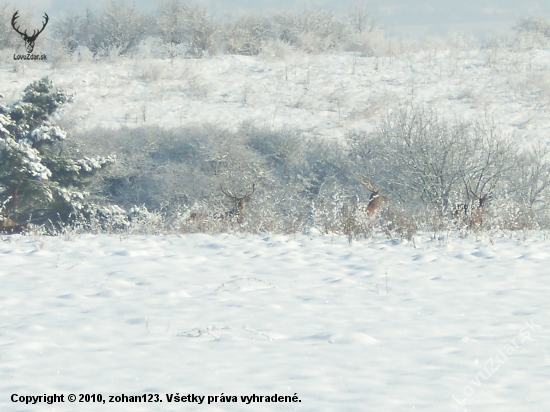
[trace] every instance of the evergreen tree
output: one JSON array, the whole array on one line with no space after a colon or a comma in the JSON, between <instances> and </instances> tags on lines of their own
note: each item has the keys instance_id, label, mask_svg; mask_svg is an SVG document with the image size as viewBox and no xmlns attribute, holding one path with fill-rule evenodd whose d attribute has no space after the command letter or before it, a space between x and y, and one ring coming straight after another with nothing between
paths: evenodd
<instances>
[{"instance_id":1,"label":"evergreen tree","mask_svg":"<svg viewBox=\"0 0 550 412\"><path fill-rule=\"evenodd\" d=\"M114 162L114 156L77 159L71 159L65 156L59 148L59 143L66 138L66 132L51 123L51 115L70 98L65 92L56 89L47 77L31 83L25 90L22 100L9 107L0 106L0 231L30 223L41 225L46 223L50 226L68 222L70 218L84 208L86 193L83 189L91 176L107 164Z\"/></svg>"}]
</instances>

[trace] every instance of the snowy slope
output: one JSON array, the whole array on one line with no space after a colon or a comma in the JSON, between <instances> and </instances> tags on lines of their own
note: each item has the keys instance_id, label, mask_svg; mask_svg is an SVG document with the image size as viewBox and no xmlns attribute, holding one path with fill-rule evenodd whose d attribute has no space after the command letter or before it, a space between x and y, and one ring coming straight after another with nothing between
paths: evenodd
<instances>
[{"instance_id":1,"label":"snowy slope","mask_svg":"<svg viewBox=\"0 0 550 412\"><path fill-rule=\"evenodd\" d=\"M27 63L10 61L7 55L0 67L0 91L4 96L0 103L5 104L15 101L30 82L48 74L55 83L75 94L75 102L64 110L63 121L79 128L134 126L156 124L166 127L207 122L227 127L236 127L244 121L252 122L258 126L293 128L309 133L332 137L343 136L348 129L373 127L382 115L395 103L411 101L437 111L448 118L465 119L487 115L493 117L504 131L513 135L521 142L530 142L539 137L547 138L550 128L548 106L550 102L550 49L510 52L502 48L482 49L457 45L451 46L435 43L422 52L401 51L394 57L363 57L349 53L321 55L288 54L282 58L255 57L224 55L202 60L176 59L172 62L153 58L120 59L92 62L85 59L71 63Z\"/></svg>"},{"instance_id":2,"label":"snowy slope","mask_svg":"<svg viewBox=\"0 0 550 412\"><path fill-rule=\"evenodd\" d=\"M425 241L414 244L381 240L348 244L344 237L301 235L294 238L275 236L197 235L181 237L128 237L85 235L74 238L3 237L0 246L0 411L201 411L282 410L327 411L547 411L550 404L550 347L549 342L550 244L546 239ZM44 404L27 406L9 401L11 396L54 394L69 394L135 395L159 393L162 404ZM167 402L166 394L237 395L239 403L184 404ZM242 404L240 395L298 395L300 403Z\"/></svg>"}]
</instances>

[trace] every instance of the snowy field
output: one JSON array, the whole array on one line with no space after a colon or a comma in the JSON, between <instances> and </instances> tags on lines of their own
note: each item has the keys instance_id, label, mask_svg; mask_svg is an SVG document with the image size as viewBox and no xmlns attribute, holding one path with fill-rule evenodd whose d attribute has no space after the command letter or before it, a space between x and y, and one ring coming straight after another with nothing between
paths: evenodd
<instances>
[{"instance_id":1,"label":"snowy field","mask_svg":"<svg viewBox=\"0 0 550 412\"><path fill-rule=\"evenodd\" d=\"M547 411L550 404L550 347L549 343L550 243L546 238L431 241L417 237L415 242L376 240L348 243L345 238L314 234L294 236L189 235L184 237L127 237L85 234L75 238L3 236L0 248L0 411L217 411L268 410L339 411ZM160 404L67 403L68 394L91 394L136 396L148 393L159 394ZM28 405L10 402L10 396L49 395L64 394L66 403ZM299 403L243 403L240 396L298 396ZM167 395L205 395L202 405L168 402ZM236 403L221 403L221 395L236 396ZM208 406L208 396L219 398Z\"/></svg>"},{"instance_id":2,"label":"snowy field","mask_svg":"<svg viewBox=\"0 0 550 412\"><path fill-rule=\"evenodd\" d=\"M511 52L504 49L484 49L463 45L458 40L454 47L436 43L418 52L404 50L394 57L364 57L350 53L323 55L309 55L290 53L278 58L223 55L201 60L185 59L167 60L139 57L132 59L122 58L95 62L86 60L52 64L13 62L11 54L3 57L0 66L0 90L4 97L0 104L13 103L29 83L47 75L59 86L74 94L74 103L62 108L60 119L62 125L85 129L101 126L109 128L155 125L170 127L199 123L208 123L234 128L247 121L259 127L291 128L308 134L340 138L348 130L372 128L395 103L411 102L430 109L449 119L469 119L486 115L493 118L502 130L515 136L520 143L529 143L538 138L546 138L550 131L550 85L549 81L550 49Z\"/></svg>"}]
</instances>

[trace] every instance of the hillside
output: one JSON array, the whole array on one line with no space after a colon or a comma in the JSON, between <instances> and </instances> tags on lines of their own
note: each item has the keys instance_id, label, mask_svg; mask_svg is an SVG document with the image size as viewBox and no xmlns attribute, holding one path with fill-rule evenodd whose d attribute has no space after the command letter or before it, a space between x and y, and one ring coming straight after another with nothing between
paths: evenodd
<instances>
[{"instance_id":1,"label":"hillside","mask_svg":"<svg viewBox=\"0 0 550 412\"><path fill-rule=\"evenodd\" d=\"M443 117L465 119L488 115L495 119L501 128L523 144L548 135L549 125L550 82L549 78L550 48L514 51L498 45L482 49L459 37L454 45L439 41L420 50L403 50L395 56L363 57L358 53L311 55L285 50L266 51L262 56L222 55L207 59L177 59L173 61L136 56L132 59L114 58L110 60L90 61L91 56L72 56L75 62L27 63L5 59L0 69L0 88L4 96L2 104L16 100L26 84L47 75L58 85L75 94L74 103L66 109L61 122L81 128L157 125L168 128L197 123L207 123L234 128L246 121L260 127L289 128L312 134L334 138L343 136L347 130L372 127L394 104L409 102L435 110ZM151 54L144 45L143 55Z\"/></svg>"}]
</instances>

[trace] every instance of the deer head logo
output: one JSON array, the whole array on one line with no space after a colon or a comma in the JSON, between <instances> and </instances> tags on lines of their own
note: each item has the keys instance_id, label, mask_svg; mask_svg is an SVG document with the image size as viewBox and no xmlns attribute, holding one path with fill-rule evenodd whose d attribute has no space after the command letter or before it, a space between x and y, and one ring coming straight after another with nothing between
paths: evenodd
<instances>
[{"instance_id":1,"label":"deer head logo","mask_svg":"<svg viewBox=\"0 0 550 412\"><path fill-rule=\"evenodd\" d=\"M39 35L45 28L49 20L49 17L45 12L44 15L45 20L41 29L39 30L34 30L32 35L28 35L26 29L23 33L19 30L20 26L16 26L16 21L18 17L18 11L16 11L13 16L11 21L13 29L22 37L26 44L27 53L32 53L34 48L35 42Z\"/></svg>"}]
</instances>

